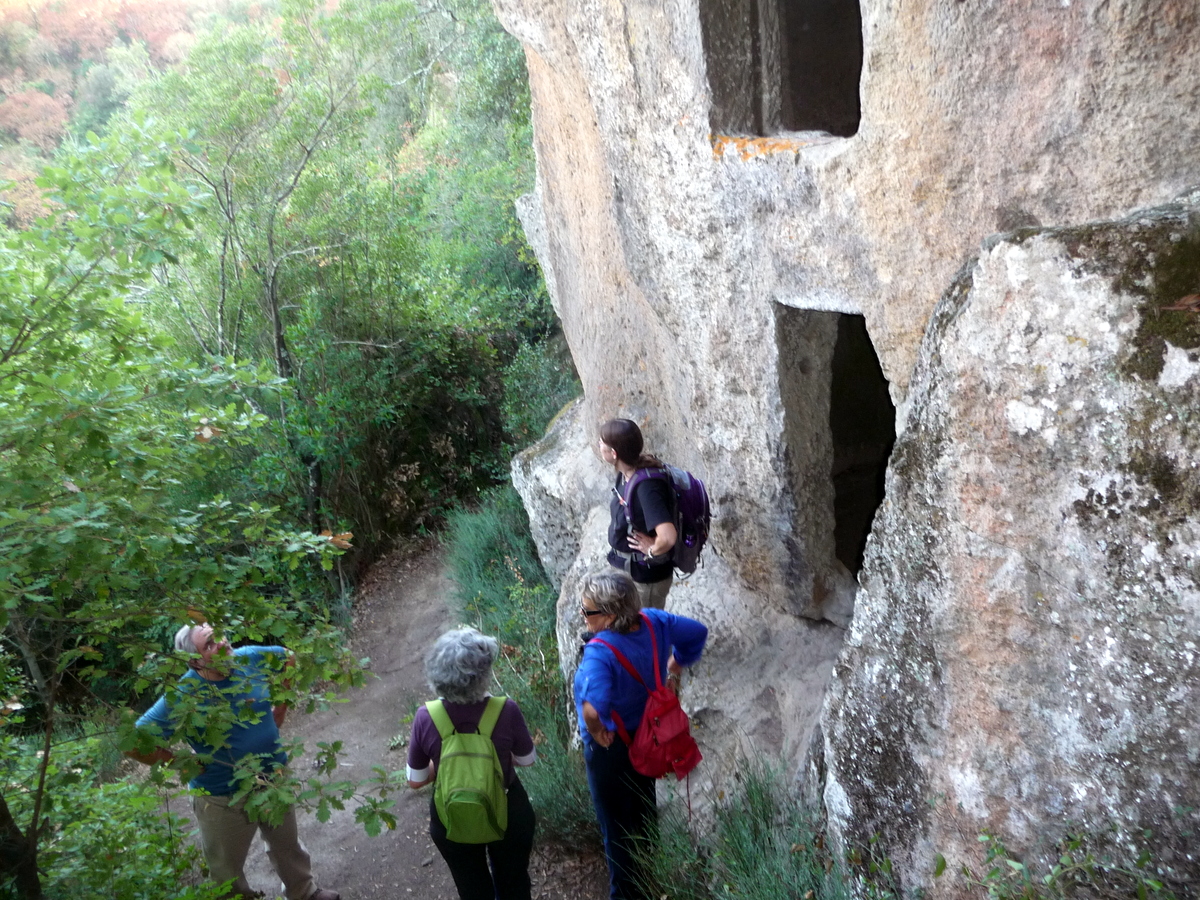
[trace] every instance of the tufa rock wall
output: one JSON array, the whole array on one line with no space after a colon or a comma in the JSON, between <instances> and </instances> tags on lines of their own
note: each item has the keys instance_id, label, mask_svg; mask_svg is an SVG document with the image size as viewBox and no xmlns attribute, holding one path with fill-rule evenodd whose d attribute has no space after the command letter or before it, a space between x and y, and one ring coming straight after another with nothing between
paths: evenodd
<instances>
[{"instance_id":1,"label":"tufa rock wall","mask_svg":"<svg viewBox=\"0 0 1200 900\"><path fill-rule=\"evenodd\" d=\"M1155 658L1135 681L1134 659L1194 616L1194 547L1185 522L1150 541L1155 501L1177 518L1190 501L1182 414L1145 397L1195 397L1193 335L1181 324L1168 336L1153 331L1167 320L1134 298L1170 282L1156 260L1191 258L1190 230L1134 236L1136 222L1072 232L1068 228L1167 203L1199 179L1200 11L1191 0L1072 0L1066 3L921 0L811 0L493 0L503 23L525 45L534 105L537 188L520 210L551 289L586 395L514 469L544 557L561 584L561 634L569 645L579 571L599 562L606 474L591 450L600 420L622 414L641 422L650 449L705 479L718 515L703 577L672 592L671 609L713 617L715 664L693 682L713 778L746 741L799 760L807 745L836 629L813 618L844 622L857 575L861 588L850 641L829 689L824 743L830 823L836 838L850 844L881 830L909 885L923 882L932 852L963 853L980 822L1005 830L1018 848L1039 848L1062 830L1062 814L1171 828L1164 784L1196 788L1173 709L1196 698L1165 669L1191 660ZM896 435L885 503L861 555L874 506L844 497L871 489ZM1100 766L1104 741L1087 729L1124 734L1125 781ZM1117 787L1107 807L1095 797L1097 771ZM1097 574L1124 553L1120 582ZM1152 754L1148 734L1174 735ZM955 275L985 245L964 282Z\"/></svg>"},{"instance_id":2,"label":"tufa rock wall","mask_svg":"<svg viewBox=\"0 0 1200 900\"><path fill-rule=\"evenodd\" d=\"M933 306L961 264L987 234L1023 225L1089 222L1169 200L1197 178L1200 119L1193 112L1200 77L1200 13L1190 0L1085 0L1070 3L870 2L861 10L861 79L848 79L862 112L852 137L771 129L782 124L786 40L730 31L812 24L783 21L793 4L751 0L494 0L502 22L525 45L534 107L537 189L524 218L541 232L535 242L585 390L585 414L592 423L622 412L644 424L653 447L713 484L720 513L715 541L737 577L782 612L820 614L824 598L840 591L841 573L827 543L833 517L822 475L832 464L823 442L794 440L827 429L827 412L802 400L828 394L829 370L786 338L798 309L862 315L903 422L910 371ZM744 126L741 134L721 135L720 126Z\"/></svg>"},{"instance_id":3,"label":"tufa rock wall","mask_svg":"<svg viewBox=\"0 0 1200 900\"><path fill-rule=\"evenodd\" d=\"M1017 852L1056 860L1053 844L1069 826L1093 833L1121 858L1136 859L1139 842L1151 845L1176 879L1200 877L1193 798L1200 786L1200 646L1200 313L1163 310L1200 286L1200 209L1191 204L1141 213L1120 223L1020 232L996 238L960 275L935 310L913 381L912 415L891 459L885 502L875 525L854 619L836 672L824 720L827 773L825 800L833 831L846 844L865 844L876 832L909 886L925 885L939 851L955 872L966 862L980 872L978 834L989 829Z\"/></svg>"},{"instance_id":4,"label":"tufa rock wall","mask_svg":"<svg viewBox=\"0 0 1200 900\"><path fill-rule=\"evenodd\" d=\"M843 638L842 629L830 624L796 626L794 617L766 608L754 593L745 589L720 557L706 550L698 572L674 584L667 607L702 620L711 628L705 655L687 678L683 699L707 762L690 777L698 801L735 789L732 763L738 756L765 753L778 758L799 758L814 736L826 686ZM513 464L513 481L528 507L540 555L555 583L562 586L557 607L560 656L565 678L570 682L578 661L579 636L585 625L580 614L580 582L586 573L606 566L610 473L593 455L594 434L581 399L566 407L552 423L545 440L518 455Z\"/></svg>"}]
</instances>

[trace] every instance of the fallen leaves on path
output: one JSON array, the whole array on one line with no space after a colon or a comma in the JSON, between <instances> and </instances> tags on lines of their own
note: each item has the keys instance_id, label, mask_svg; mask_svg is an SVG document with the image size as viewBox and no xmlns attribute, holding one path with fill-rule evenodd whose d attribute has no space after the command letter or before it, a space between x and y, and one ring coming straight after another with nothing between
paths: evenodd
<instances>
[{"instance_id":1,"label":"fallen leaves on path","mask_svg":"<svg viewBox=\"0 0 1200 900\"><path fill-rule=\"evenodd\" d=\"M608 895L607 870L602 852L569 853L558 847L538 846L534 850L530 863L530 874L533 885L532 896L535 900L601 900Z\"/></svg>"}]
</instances>

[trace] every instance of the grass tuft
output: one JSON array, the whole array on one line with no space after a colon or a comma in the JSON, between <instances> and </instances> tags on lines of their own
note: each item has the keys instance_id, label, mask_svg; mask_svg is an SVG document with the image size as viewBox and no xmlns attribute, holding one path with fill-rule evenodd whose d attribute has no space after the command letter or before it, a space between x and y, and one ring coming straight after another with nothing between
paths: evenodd
<instances>
[{"instance_id":1,"label":"grass tuft","mask_svg":"<svg viewBox=\"0 0 1200 900\"><path fill-rule=\"evenodd\" d=\"M645 843L641 857L645 894L651 897L668 897L672 900L708 900L733 896L743 900L843 900L852 894L838 867L830 863L816 815L805 808L786 787L780 770L756 761L743 761L738 777L738 792L718 801L711 830L698 836L690 829L686 813L676 808L661 813L658 840Z\"/></svg>"}]
</instances>

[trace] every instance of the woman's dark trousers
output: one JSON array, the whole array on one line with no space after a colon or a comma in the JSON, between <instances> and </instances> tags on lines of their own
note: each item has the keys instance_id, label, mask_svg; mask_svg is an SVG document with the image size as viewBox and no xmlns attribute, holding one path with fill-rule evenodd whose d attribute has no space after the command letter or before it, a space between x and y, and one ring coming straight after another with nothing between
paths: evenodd
<instances>
[{"instance_id":1,"label":"woman's dark trousers","mask_svg":"<svg viewBox=\"0 0 1200 900\"><path fill-rule=\"evenodd\" d=\"M465 844L447 840L445 828L431 800L431 837L448 865L461 900L531 900L531 884L528 868L535 828L535 815L526 792L518 778L508 789L508 821L504 839L486 844Z\"/></svg>"},{"instance_id":2,"label":"woman's dark trousers","mask_svg":"<svg viewBox=\"0 0 1200 900\"><path fill-rule=\"evenodd\" d=\"M639 871L635 855L639 844L649 837L656 818L655 780L638 773L630 765L627 746L617 737L609 748L602 747L589 738L584 740L584 754L590 791L603 838L610 879L610 897L614 900L642 900L644 893L638 885Z\"/></svg>"}]
</instances>

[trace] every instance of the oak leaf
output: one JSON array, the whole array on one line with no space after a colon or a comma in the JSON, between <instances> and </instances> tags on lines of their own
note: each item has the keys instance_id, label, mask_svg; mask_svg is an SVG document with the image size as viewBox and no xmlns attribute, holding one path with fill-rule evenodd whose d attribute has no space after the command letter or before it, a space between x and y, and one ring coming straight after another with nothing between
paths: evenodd
<instances>
[{"instance_id":1,"label":"oak leaf","mask_svg":"<svg viewBox=\"0 0 1200 900\"><path fill-rule=\"evenodd\" d=\"M344 550L350 549L352 545L350 540L354 537L352 532L345 532L334 535L330 530L326 529L320 532L320 536L327 538L334 547Z\"/></svg>"}]
</instances>

